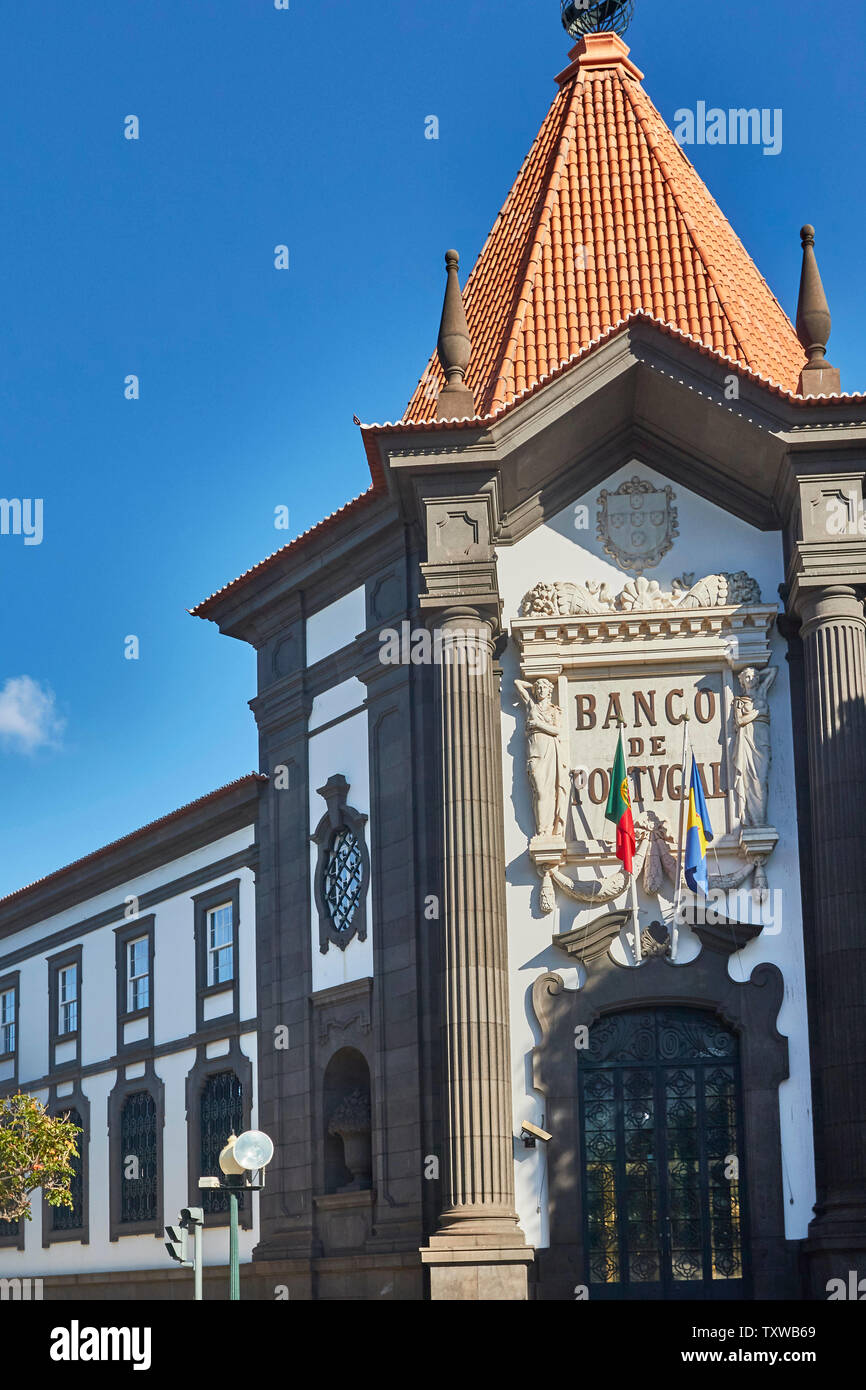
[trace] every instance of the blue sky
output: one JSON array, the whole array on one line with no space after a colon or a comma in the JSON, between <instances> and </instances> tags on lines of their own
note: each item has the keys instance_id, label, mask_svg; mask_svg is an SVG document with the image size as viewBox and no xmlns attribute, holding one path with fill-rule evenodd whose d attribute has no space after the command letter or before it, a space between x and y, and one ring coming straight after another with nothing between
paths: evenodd
<instances>
[{"instance_id":1,"label":"blue sky","mask_svg":"<svg viewBox=\"0 0 866 1390\"><path fill-rule=\"evenodd\" d=\"M185 610L367 486L369 476L352 414L368 421L399 418L436 338L446 246L460 249L464 274L471 266L550 103L569 45L559 25L557 0L440 0L435 6L388 0L337 6L302 0L279 12L270 0L49 0L5 8L0 96L3 194L0 204L0 496L44 499L43 543L0 534L0 894L14 889L257 766L253 652ZM812 220L834 324L829 354L849 391L866 387L862 255L865 8L850 5L835 25L805 0L638 1L628 39L650 95L670 125L678 108L707 105L782 108L784 143L776 158L751 147L694 147L692 159L789 313L796 308L800 224ZM274 246L289 246L290 270L274 270ZM290 508L290 533L273 529L277 506ZM124 140L124 117L139 116L140 140ZM124 378L139 375L140 400L124 399ZM425 117L439 117L439 141L424 139ZM139 660L124 659L124 638L139 637Z\"/></svg>"}]
</instances>

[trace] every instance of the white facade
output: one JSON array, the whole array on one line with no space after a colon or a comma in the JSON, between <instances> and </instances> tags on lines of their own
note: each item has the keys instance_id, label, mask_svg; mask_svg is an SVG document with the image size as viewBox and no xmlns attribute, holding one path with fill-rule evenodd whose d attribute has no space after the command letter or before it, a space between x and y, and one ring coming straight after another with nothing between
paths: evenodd
<instances>
[{"instance_id":1,"label":"white facade","mask_svg":"<svg viewBox=\"0 0 866 1390\"><path fill-rule=\"evenodd\" d=\"M109 1096L117 1082L144 1077L147 1062L164 1088L164 1127L156 1138L162 1149L164 1223L172 1223L190 1200L187 1152L186 1082L200 1052L210 1058L228 1054L232 1034L252 1073L251 1124L256 1125L256 1073L255 882L253 868L238 862L248 856L256 838L254 822L195 849L12 934L0 937L0 979L13 969L19 972L17 1083L20 1088L48 1103L53 1082L58 1102L78 1087L89 1105L89 1132L78 1138L86 1144L87 1240L63 1239L43 1247L43 1205L39 1192L32 1197L32 1221L24 1223L24 1250L0 1244L0 1276L61 1276L175 1267L155 1234L111 1235L109 1191L117 1176L110 1173ZM216 900L224 884L227 901L236 889L239 917L234 924L238 998L237 1021L232 1023L233 987L205 999L206 1034L196 1021L197 974L195 952L195 898L212 892ZM154 1035L149 1045L136 1040L136 1029L127 1024L121 1033L128 1052L118 1055L115 929L135 924L134 903L111 920L103 920L110 910L133 898L141 901L140 920L153 919L153 952L149 963ZM80 946L80 1059L67 1068L50 1070L49 958ZM228 1255L228 1227L209 1227L205 1218L204 1264L226 1264ZM256 1202L253 1198L253 1226L240 1232L240 1259L248 1262L257 1239ZM220 1037L219 1022L225 1016L228 1035ZM58 1049L56 1063L73 1060ZM191 886L171 892L180 880ZM100 925L86 929L95 917Z\"/></svg>"},{"instance_id":2,"label":"white facade","mask_svg":"<svg viewBox=\"0 0 866 1390\"><path fill-rule=\"evenodd\" d=\"M789 684L785 642L775 629L770 638L770 663L779 670L771 696L772 761L769 796L770 819L781 837L766 867L771 896L758 937L730 958L729 971L733 979L746 980L759 962L772 961L783 974L786 998L776 1026L789 1042L790 1075L779 1090L786 1230L789 1240L805 1236L815 1198L808 1032ZM555 912L543 917L538 908L539 878L527 850L535 829L526 763L525 712L513 683L521 674L516 643L510 642L502 661L502 732L515 1134L524 1119L544 1126L543 1099L532 1088L530 1051L539 1042L531 1002L532 985L539 975L555 970L570 990L581 987L584 969L551 943L551 936L571 931L599 915L600 907L582 908L558 895ZM505 628L518 618L523 597L538 581L599 581L618 593L630 576L611 562L595 532L600 487L612 491L636 473L663 489L669 482L636 459L510 547L498 546L498 570ZM784 575L781 534L760 531L679 485L674 486L680 537L646 576L667 590L684 571L700 576L744 570L759 583L763 603L774 604ZM517 1150L515 1181L519 1220L530 1244L548 1245L544 1144L530 1150ZM688 928L681 928L677 961L684 966L699 952L700 944ZM612 826L605 829L604 806L585 803L594 836L611 836ZM585 745L570 727L569 768L587 763ZM643 924L672 905L649 901L641 889L638 904ZM607 767L612 763L617 731L614 725L592 743L608 747ZM720 802L708 802L717 839L724 833ZM680 743L666 751L670 763L680 763ZM629 704L624 700L625 738L631 733ZM625 964L626 948L620 943L616 957ZM627 689L626 677L617 672L616 683ZM628 906L623 897L609 907ZM635 818L644 807L635 799Z\"/></svg>"}]
</instances>

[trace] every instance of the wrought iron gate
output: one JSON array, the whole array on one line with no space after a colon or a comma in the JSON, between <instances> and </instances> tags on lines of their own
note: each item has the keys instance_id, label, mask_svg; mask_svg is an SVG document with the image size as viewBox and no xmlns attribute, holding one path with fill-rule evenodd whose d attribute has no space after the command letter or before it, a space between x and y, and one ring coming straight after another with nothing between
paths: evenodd
<instances>
[{"instance_id":1,"label":"wrought iron gate","mask_svg":"<svg viewBox=\"0 0 866 1390\"><path fill-rule=\"evenodd\" d=\"M578 1053L584 1238L590 1297L651 1298L735 1298L748 1296L744 1242L742 1113L737 1038L711 1013L680 1007L611 1013L590 1028L588 1050Z\"/></svg>"}]
</instances>

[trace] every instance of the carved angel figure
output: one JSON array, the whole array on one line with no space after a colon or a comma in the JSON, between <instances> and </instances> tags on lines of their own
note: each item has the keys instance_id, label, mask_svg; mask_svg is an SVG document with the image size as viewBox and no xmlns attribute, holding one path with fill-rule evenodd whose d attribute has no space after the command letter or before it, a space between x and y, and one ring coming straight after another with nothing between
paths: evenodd
<instances>
[{"instance_id":1,"label":"carved angel figure","mask_svg":"<svg viewBox=\"0 0 866 1390\"><path fill-rule=\"evenodd\" d=\"M760 673L749 666L738 674L742 694L735 698L733 714L734 722L734 790L741 824L747 828L767 825L768 792L771 757L769 692L778 674L778 667L769 667Z\"/></svg>"},{"instance_id":2,"label":"carved angel figure","mask_svg":"<svg viewBox=\"0 0 866 1390\"><path fill-rule=\"evenodd\" d=\"M570 792L570 784L562 730L562 709L552 701L553 682L541 677L532 684L516 679L515 686L526 707L527 765L532 793L537 835L545 836L564 835Z\"/></svg>"}]
</instances>

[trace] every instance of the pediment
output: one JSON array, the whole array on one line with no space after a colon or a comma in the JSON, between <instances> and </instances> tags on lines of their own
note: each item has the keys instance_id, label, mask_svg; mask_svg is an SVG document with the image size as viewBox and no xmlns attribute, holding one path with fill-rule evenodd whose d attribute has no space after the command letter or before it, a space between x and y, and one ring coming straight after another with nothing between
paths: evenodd
<instances>
[{"instance_id":1,"label":"pediment","mask_svg":"<svg viewBox=\"0 0 866 1390\"><path fill-rule=\"evenodd\" d=\"M415 517L430 475L495 478L499 495L497 540L513 542L561 508L568 499L598 484L636 454L658 471L761 529L778 529L782 524L787 433L795 423L788 400L771 387L684 339L672 337L650 322L638 322L624 327L498 417L435 428L391 426L379 438L387 487Z\"/></svg>"}]
</instances>

